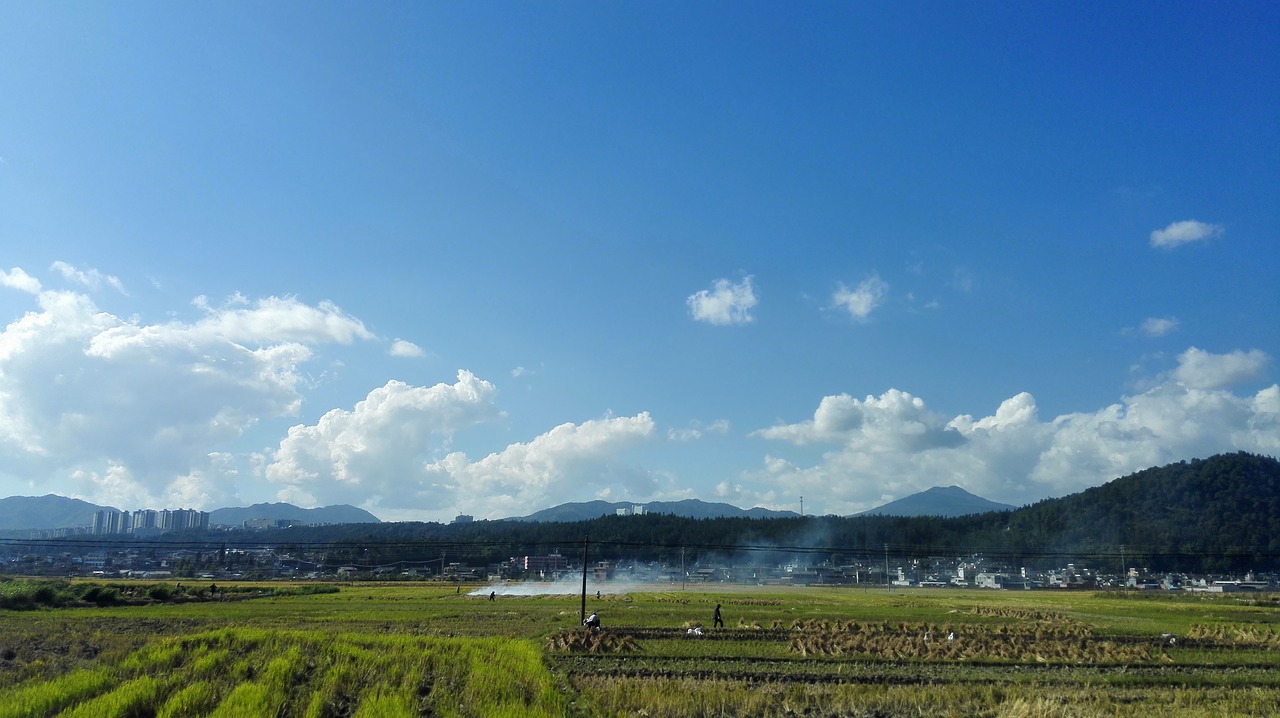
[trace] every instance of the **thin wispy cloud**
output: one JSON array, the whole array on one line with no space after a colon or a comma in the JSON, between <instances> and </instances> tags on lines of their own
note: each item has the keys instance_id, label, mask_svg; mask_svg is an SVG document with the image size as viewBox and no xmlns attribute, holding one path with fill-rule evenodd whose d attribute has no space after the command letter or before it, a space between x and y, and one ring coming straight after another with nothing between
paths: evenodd
<instances>
[{"instance_id":1,"label":"thin wispy cloud","mask_svg":"<svg viewBox=\"0 0 1280 718\"><path fill-rule=\"evenodd\" d=\"M729 420L720 419L707 424L696 422L685 428L670 428L667 432L668 441L681 442L695 441L702 438L706 435L724 435L728 433L730 426Z\"/></svg>"},{"instance_id":2,"label":"thin wispy cloud","mask_svg":"<svg viewBox=\"0 0 1280 718\"><path fill-rule=\"evenodd\" d=\"M59 272L66 280L96 291L104 285L110 286L122 294L128 295L123 284L118 277L111 275L105 275L95 268L81 270L72 265L62 261L55 261L49 269Z\"/></svg>"},{"instance_id":3,"label":"thin wispy cloud","mask_svg":"<svg viewBox=\"0 0 1280 718\"><path fill-rule=\"evenodd\" d=\"M877 275L873 275L851 289L841 282L831 296L832 307L845 311L853 319L859 321L866 321L871 313L880 306L888 295L889 285Z\"/></svg>"},{"instance_id":4,"label":"thin wispy cloud","mask_svg":"<svg viewBox=\"0 0 1280 718\"><path fill-rule=\"evenodd\" d=\"M1144 336L1153 337L1159 337L1167 335L1177 330L1179 326L1179 320L1173 317L1152 317L1144 320L1138 329Z\"/></svg>"},{"instance_id":5,"label":"thin wispy cloud","mask_svg":"<svg viewBox=\"0 0 1280 718\"><path fill-rule=\"evenodd\" d=\"M958 267L954 270L952 278L949 284L953 289L964 293L968 293L973 291L976 281L973 272L969 269L965 267Z\"/></svg>"}]
</instances>

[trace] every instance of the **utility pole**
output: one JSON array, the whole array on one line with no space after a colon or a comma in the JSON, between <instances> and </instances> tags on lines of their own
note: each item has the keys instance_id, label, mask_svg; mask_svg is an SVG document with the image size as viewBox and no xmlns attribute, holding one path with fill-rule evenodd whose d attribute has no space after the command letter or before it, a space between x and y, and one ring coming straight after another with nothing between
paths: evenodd
<instances>
[{"instance_id":1,"label":"utility pole","mask_svg":"<svg viewBox=\"0 0 1280 718\"><path fill-rule=\"evenodd\" d=\"M685 590L686 578L687 576L685 568L685 549L682 545L681 550L681 567L682 587L682 591Z\"/></svg>"},{"instance_id":2,"label":"utility pole","mask_svg":"<svg viewBox=\"0 0 1280 718\"><path fill-rule=\"evenodd\" d=\"M588 547L589 549L589 537L584 536L583 564L582 575L581 605L580 612L580 625L584 624L586 619L586 615L585 611L586 605L587 577Z\"/></svg>"},{"instance_id":3,"label":"utility pole","mask_svg":"<svg viewBox=\"0 0 1280 718\"><path fill-rule=\"evenodd\" d=\"M888 544L886 543L884 544L885 566L885 572L886 588L891 590L891 585L889 577L889 567L888 548Z\"/></svg>"},{"instance_id":4,"label":"utility pole","mask_svg":"<svg viewBox=\"0 0 1280 718\"><path fill-rule=\"evenodd\" d=\"M1121 572L1120 579L1122 588L1127 591L1128 586L1127 581L1127 562L1125 556L1125 550L1126 548L1124 544L1120 545L1121 561Z\"/></svg>"},{"instance_id":5,"label":"utility pole","mask_svg":"<svg viewBox=\"0 0 1280 718\"><path fill-rule=\"evenodd\" d=\"M799 498L800 500L800 516L803 517L804 515L803 498L802 494Z\"/></svg>"}]
</instances>

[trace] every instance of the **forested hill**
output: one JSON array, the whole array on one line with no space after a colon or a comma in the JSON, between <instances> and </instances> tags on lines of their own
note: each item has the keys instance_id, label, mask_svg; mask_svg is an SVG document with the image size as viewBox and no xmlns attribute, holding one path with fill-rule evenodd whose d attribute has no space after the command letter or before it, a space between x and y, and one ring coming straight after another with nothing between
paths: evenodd
<instances>
[{"instance_id":1,"label":"forested hill","mask_svg":"<svg viewBox=\"0 0 1280 718\"><path fill-rule=\"evenodd\" d=\"M682 548L691 549L689 560L761 560L781 554L807 555L810 560L872 560L888 549L896 556L927 558L980 554L1015 565L1051 566L1073 561L1113 567L1123 561L1155 570L1231 571L1280 569L1280 461L1238 452L1145 470L1075 495L1042 501L1022 509L959 517L830 516L759 519L736 517L693 519L667 515L604 516L588 521L557 522L483 521L455 525L404 523L317 528L300 526L278 536L283 542L341 544L372 561L413 560L446 547L450 555L476 563L501 561L512 556L558 550L568 556L580 551L584 537L590 537L592 560L618 559L645 560L678 557Z\"/></svg>"},{"instance_id":2,"label":"forested hill","mask_svg":"<svg viewBox=\"0 0 1280 718\"><path fill-rule=\"evenodd\" d=\"M1074 495L1043 501L1012 513L1008 528L1030 546L1088 549L1123 546L1132 554L1155 553L1194 556L1269 555L1272 565L1280 555L1280 460L1241 452L1182 462L1144 470Z\"/></svg>"}]
</instances>

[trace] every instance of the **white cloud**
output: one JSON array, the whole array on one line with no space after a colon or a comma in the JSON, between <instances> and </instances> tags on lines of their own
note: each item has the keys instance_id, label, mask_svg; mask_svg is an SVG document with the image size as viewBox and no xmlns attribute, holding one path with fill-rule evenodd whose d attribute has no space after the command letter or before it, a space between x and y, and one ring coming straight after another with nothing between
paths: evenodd
<instances>
[{"instance_id":1,"label":"white cloud","mask_svg":"<svg viewBox=\"0 0 1280 718\"><path fill-rule=\"evenodd\" d=\"M1163 229L1151 231L1150 242L1151 246L1161 248L1171 248L1198 241L1206 240L1224 234L1225 228L1220 225L1211 224L1192 220L1186 220L1172 223Z\"/></svg>"},{"instance_id":2,"label":"white cloud","mask_svg":"<svg viewBox=\"0 0 1280 718\"><path fill-rule=\"evenodd\" d=\"M360 324L331 305L307 306L295 300L270 299L231 309L208 309L199 321L155 324L122 318L100 308L86 295L68 291L41 291L36 297L39 306L4 327L0 338L0 476L71 479L88 500L194 500L233 494L234 470L226 461L213 459L219 447L235 441L260 420L296 414L303 398L299 392L303 365L313 358L313 345L369 335Z\"/></svg>"},{"instance_id":3,"label":"white cloud","mask_svg":"<svg viewBox=\"0 0 1280 718\"><path fill-rule=\"evenodd\" d=\"M110 275L104 275L97 270L92 268L86 271L82 271L64 261L56 261L51 265L50 269L58 272L67 280L84 286L92 290L99 290L104 283L122 294L127 294L122 282L117 277Z\"/></svg>"},{"instance_id":4,"label":"white cloud","mask_svg":"<svg viewBox=\"0 0 1280 718\"><path fill-rule=\"evenodd\" d=\"M1228 354L1214 354L1191 346L1178 357L1178 366L1174 372L1174 377L1180 382L1191 389L1219 389L1256 379L1261 376L1270 358L1261 350L1235 351Z\"/></svg>"},{"instance_id":5,"label":"white cloud","mask_svg":"<svg viewBox=\"0 0 1280 718\"><path fill-rule=\"evenodd\" d=\"M908 393L892 389L878 397L869 396L860 401L846 394L823 397L812 420L790 425L782 425L760 430L753 434L768 439L784 440L800 445L815 443L834 443L847 445L868 452L887 452L953 446L960 440L959 434L940 417L927 409L923 400Z\"/></svg>"},{"instance_id":6,"label":"white cloud","mask_svg":"<svg viewBox=\"0 0 1280 718\"><path fill-rule=\"evenodd\" d=\"M776 491L738 482L721 481L714 488L714 500L728 503L743 508L751 508L759 506L776 509L797 510L795 497L780 497ZM780 502L789 499L790 505L784 505Z\"/></svg>"},{"instance_id":7,"label":"white cloud","mask_svg":"<svg viewBox=\"0 0 1280 718\"><path fill-rule=\"evenodd\" d=\"M791 501L796 494L812 498L821 511L850 514L935 486L956 484L987 498L1016 505L1076 492L1147 467L1178 460L1240 450L1273 455L1280 451L1280 386L1272 385L1252 395L1239 396L1224 388L1235 381L1256 377L1267 358L1260 352L1237 352L1221 356L1188 349L1174 375L1150 389L1093 412L1069 414L1041 421L1034 398L1025 392L1004 401L992 415L976 419L965 414L947 421L927 411L922 402L896 390L861 401L842 395L823 398L811 421L762 429L754 435L798 443L824 443L833 446L814 464L793 463L784 457L770 456L761 469L741 477L742 486L766 486Z\"/></svg>"},{"instance_id":8,"label":"white cloud","mask_svg":"<svg viewBox=\"0 0 1280 718\"><path fill-rule=\"evenodd\" d=\"M212 308L204 297L198 297L193 304L206 312L206 317L187 328L189 334L248 344L271 343L285 341L350 344L356 340L370 340L375 337L359 320L346 314L330 301L322 301L314 306L308 305L293 297L269 297L253 302L237 294L230 298L222 308Z\"/></svg>"},{"instance_id":9,"label":"white cloud","mask_svg":"<svg viewBox=\"0 0 1280 718\"><path fill-rule=\"evenodd\" d=\"M526 443L517 443L472 463L461 453L454 453L426 467L428 474L438 477L438 485L452 487L456 503L472 515L492 518L526 514L539 507L559 502L592 487L612 487L615 500L651 496L658 487L658 478L644 470L619 464L618 455L649 439L654 431L654 422L646 411L631 417L618 417L562 424Z\"/></svg>"},{"instance_id":10,"label":"white cloud","mask_svg":"<svg viewBox=\"0 0 1280 718\"><path fill-rule=\"evenodd\" d=\"M85 470L74 470L70 477L78 488L81 497L92 497L92 502L118 508L147 507L156 505L154 496L139 482L133 477L127 467L117 464L109 463L101 473Z\"/></svg>"},{"instance_id":11,"label":"white cloud","mask_svg":"<svg viewBox=\"0 0 1280 718\"><path fill-rule=\"evenodd\" d=\"M30 293L33 307L0 330L0 477L42 494L52 490L123 508L178 506L210 508L233 501L245 480L276 487L278 498L305 505L352 503L388 519L448 519L460 512L488 518L526 514L548 505L590 496L639 501L686 496L694 491L664 472L632 464L627 456L650 442L685 451L677 443L729 432L727 420L659 431L648 413L562 424L523 442L465 453L454 446L470 426L502 422L495 385L460 370L455 380L427 387L387 381L355 404L293 427L250 465L242 446L253 426L297 415L310 382L306 369L326 344L372 340L363 323L330 303L308 304L292 297L256 299L235 295L217 306L199 297L196 318L157 324L115 315L83 292L42 290L40 281L17 268L0 273L2 284ZM843 393L820 399L810 418L759 430L753 436L802 446L773 445L759 470L719 482L716 495L737 504L795 509L798 494L810 509L850 514L934 485L958 484L988 498L1016 504L1074 492L1151 465L1232 450L1280 454L1280 385L1238 396L1231 388L1263 378L1270 358L1259 350L1215 354L1193 347L1178 355L1176 368L1143 385L1145 389L1096 411L1041 418L1034 397L1024 392L1007 399L987 415L942 417L920 398L896 389L858 399Z\"/></svg>"},{"instance_id":12,"label":"white cloud","mask_svg":"<svg viewBox=\"0 0 1280 718\"><path fill-rule=\"evenodd\" d=\"M1150 337L1157 337L1164 336L1173 332L1179 327L1179 321L1174 317L1160 318L1152 317L1144 320L1140 327L1140 332L1144 335Z\"/></svg>"},{"instance_id":13,"label":"white cloud","mask_svg":"<svg viewBox=\"0 0 1280 718\"><path fill-rule=\"evenodd\" d=\"M462 451L431 458L446 437L465 427L499 418L493 385L461 370L456 383L416 388L394 381L373 392L350 411L334 409L314 425L293 426L265 469L267 480L283 485L278 498L328 504L338 502L359 504L383 518L447 520L460 511L488 519L522 515L573 496L604 492L619 498L652 495L659 483L656 475L617 463L619 454L651 437L655 428L649 414L562 424L526 443L516 443L473 462Z\"/></svg>"},{"instance_id":14,"label":"white cloud","mask_svg":"<svg viewBox=\"0 0 1280 718\"><path fill-rule=\"evenodd\" d=\"M688 493L669 476L621 462L622 453L653 436L655 429L649 414L564 424L526 443L516 443L473 462L450 448L456 431L504 417L495 404L496 387L462 370L454 382L423 388L391 380L351 408L331 410L314 423L293 426L274 449L259 454L231 453L256 423L297 414L310 381L304 371L322 344L374 339L361 322L327 301L312 306L292 297L254 299L235 294L217 307L201 296L193 302L199 317L156 324L123 318L99 307L86 293L41 290L39 282L19 268L4 273L5 283L34 293L35 307L0 330L0 478L33 493L53 490L124 508L184 506L210 508L235 501L243 482L264 478L277 487L279 498L307 505L341 502L361 505L388 519L446 519L461 511L488 517L523 514L581 491L644 499Z\"/></svg>"},{"instance_id":15,"label":"white cloud","mask_svg":"<svg viewBox=\"0 0 1280 718\"><path fill-rule=\"evenodd\" d=\"M38 294L41 290L41 283L33 277L20 268L15 267L8 272L0 271L0 286L3 286L32 294Z\"/></svg>"},{"instance_id":16,"label":"white cloud","mask_svg":"<svg viewBox=\"0 0 1280 718\"><path fill-rule=\"evenodd\" d=\"M502 417L494 402L497 391L494 385L466 371L459 371L455 383L421 387L394 380L371 392L351 410L334 409L323 415L315 425L292 426L264 470L269 481L305 490L310 496L347 503L362 503L374 496L392 497L411 505L413 491L421 491L422 464L434 447L432 437L447 438L459 429Z\"/></svg>"},{"instance_id":17,"label":"white cloud","mask_svg":"<svg viewBox=\"0 0 1280 718\"><path fill-rule=\"evenodd\" d=\"M888 293L889 285L877 275L873 275L860 283L852 290L841 282L832 295L832 307L845 310L854 320L865 321L873 311L882 304Z\"/></svg>"},{"instance_id":18,"label":"white cloud","mask_svg":"<svg viewBox=\"0 0 1280 718\"><path fill-rule=\"evenodd\" d=\"M390 356L405 358L420 358L426 355L425 351L417 345L409 341L397 338L392 344L389 350Z\"/></svg>"},{"instance_id":19,"label":"white cloud","mask_svg":"<svg viewBox=\"0 0 1280 718\"><path fill-rule=\"evenodd\" d=\"M726 279L716 279L711 290L701 290L688 297L687 302L692 316L695 320L702 321L715 325L737 325L749 323L753 321L750 311L758 302L753 286L751 276L747 276L740 282L735 284Z\"/></svg>"},{"instance_id":20,"label":"white cloud","mask_svg":"<svg viewBox=\"0 0 1280 718\"><path fill-rule=\"evenodd\" d=\"M707 434L724 435L728 433L731 424L726 420L720 419L707 424L699 422L694 422L689 426L683 429L669 428L667 434L668 440L679 442L695 441Z\"/></svg>"}]
</instances>

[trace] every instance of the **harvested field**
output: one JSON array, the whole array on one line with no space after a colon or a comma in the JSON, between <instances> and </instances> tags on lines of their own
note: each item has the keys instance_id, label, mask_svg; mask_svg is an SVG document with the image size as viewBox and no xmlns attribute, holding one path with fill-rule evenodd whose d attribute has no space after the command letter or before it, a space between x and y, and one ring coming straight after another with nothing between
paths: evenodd
<instances>
[{"instance_id":1,"label":"harvested field","mask_svg":"<svg viewBox=\"0 0 1280 718\"><path fill-rule=\"evenodd\" d=\"M79 715L284 716L562 715L575 716L1109 716L1175 709L1180 716L1264 715L1280 702L1277 611L1273 603L1194 599L1149 601L1103 594L1035 594L938 590L905 594L805 589L611 594L591 604L605 622L599 633L580 628L577 596L509 596L495 602L425 585L357 584L329 593L243 591L243 600L0 611L0 718ZM730 628L708 629L704 624L716 602L723 604Z\"/></svg>"}]
</instances>

